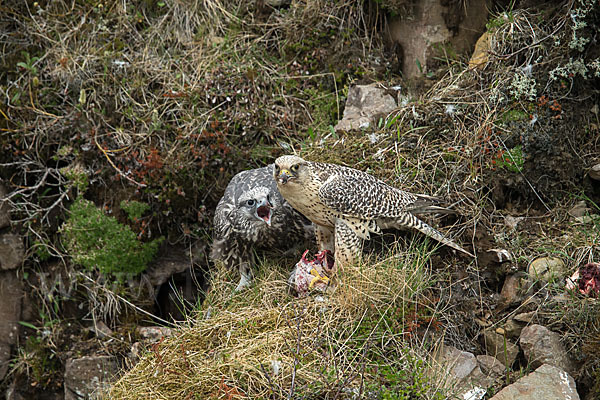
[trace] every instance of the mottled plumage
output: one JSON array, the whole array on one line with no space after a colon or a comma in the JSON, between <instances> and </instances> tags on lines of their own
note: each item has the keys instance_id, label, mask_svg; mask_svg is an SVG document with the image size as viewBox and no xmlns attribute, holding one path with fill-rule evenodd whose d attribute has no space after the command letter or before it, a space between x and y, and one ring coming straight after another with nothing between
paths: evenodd
<instances>
[{"instance_id":1,"label":"mottled plumage","mask_svg":"<svg viewBox=\"0 0 600 400\"><path fill-rule=\"evenodd\" d=\"M282 156L275 161L274 176L280 192L287 202L314 223L319 249L334 251L336 264L344 264L355 261L362 249L362 240L369 239L371 233L380 233L382 229L392 228L403 229L410 228L415 229L444 244L471 256L471 254L433 228L417 218L414 214L444 209L432 205L432 197L412 194L393 187L367 173L351 168L333 164L306 161L296 156Z\"/></svg>"},{"instance_id":2,"label":"mottled plumage","mask_svg":"<svg viewBox=\"0 0 600 400\"><path fill-rule=\"evenodd\" d=\"M255 263L254 256L254 249L269 249L288 250L294 246L315 237L312 224L303 216L292 208L281 196L273 179L273 165L262 168L240 172L232 178L216 208L214 220L214 234L211 255L213 261L223 262L226 266L240 269L240 280L237 291L249 284L252 278L251 266Z\"/></svg>"}]
</instances>

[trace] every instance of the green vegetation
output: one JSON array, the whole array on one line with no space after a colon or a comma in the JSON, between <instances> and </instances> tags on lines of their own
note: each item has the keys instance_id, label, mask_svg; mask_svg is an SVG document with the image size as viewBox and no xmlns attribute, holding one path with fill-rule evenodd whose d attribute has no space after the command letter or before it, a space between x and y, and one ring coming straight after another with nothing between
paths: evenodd
<instances>
[{"instance_id":1,"label":"green vegetation","mask_svg":"<svg viewBox=\"0 0 600 400\"><path fill-rule=\"evenodd\" d=\"M103 274L122 278L128 275L136 275L143 271L157 252L161 239L156 239L150 242L144 243L138 240L131 228L118 222L116 218L106 215L91 202L80 197L70 207L69 217L61 229L64 245L74 262L81 265L90 271L97 270Z\"/></svg>"},{"instance_id":2,"label":"green vegetation","mask_svg":"<svg viewBox=\"0 0 600 400\"><path fill-rule=\"evenodd\" d=\"M134 222L140 219L142 216L150 207L148 204L133 200L128 201L124 200L120 202L120 208L125 211L130 221Z\"/></svg>"}]
</instances>

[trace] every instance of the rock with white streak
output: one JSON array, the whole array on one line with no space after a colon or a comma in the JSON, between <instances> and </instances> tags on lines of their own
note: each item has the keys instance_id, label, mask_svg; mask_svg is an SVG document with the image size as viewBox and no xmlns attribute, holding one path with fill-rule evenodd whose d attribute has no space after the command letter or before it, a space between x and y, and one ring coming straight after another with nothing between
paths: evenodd
<instances>
[{"instance_id":1,"label":"rock with white streak","mask_svg":"<svg viewBox=\"0 0 600 400\"><path fill-rule=\"evenodd\" d=\"M85 357L70 359L66 361L64 378L65 400L97 399L101 399L106 390L108 390L111 382L115 380L119 370L119 366L117 358L113 356L85 356Z\"/></svg>"},{"instance_id":2,"label":"rock with white streak","mask_svg":"<svg viewBox=\"0 0 600 400\"><path fill-rule=\"evenodd\" d=\"M489 400L579 400L580 398L576 390L576 386L572 377L565 371L552 365L544 364L533 372L510 385L504 388Z\"/></svg>"}]
</instances>

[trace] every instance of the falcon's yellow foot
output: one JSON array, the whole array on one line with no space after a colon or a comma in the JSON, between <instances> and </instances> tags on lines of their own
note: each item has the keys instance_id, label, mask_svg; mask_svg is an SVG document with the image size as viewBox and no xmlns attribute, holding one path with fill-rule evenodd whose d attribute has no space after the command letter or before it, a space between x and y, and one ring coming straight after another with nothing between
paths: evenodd
<instances>
[{"instance_id":1,"label":"falcon's yellow foot","mask_svg":"<svg viewBox=\"0 0 600 400\"><path fill-rule=\"evenodd\" d=\"M309 285L309 289L312 289L315 284L320 283L324 283L326 286L329 282L329 278L325 276L321 276L318 271L314 268L312 268L310 272L310 274L315 277L310 281Z\"/></svg>"}]
</instances>

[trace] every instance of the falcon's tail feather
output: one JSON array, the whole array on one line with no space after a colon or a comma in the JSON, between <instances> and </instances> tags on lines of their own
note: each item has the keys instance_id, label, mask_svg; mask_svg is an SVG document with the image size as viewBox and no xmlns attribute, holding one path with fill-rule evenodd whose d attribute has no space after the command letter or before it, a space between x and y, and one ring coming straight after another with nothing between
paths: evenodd
<instances>
[{"instance_id":1,"label":"falcon's tail feather","mask_svg":"<svg viewBox=\"0 0 600 400\"><path fill-rule=\"evenodd\" d=\"M396 219L396 223L401 227L408 227L413 228L436 240L445 245L455 249L471 257L475 257L474 255L463 248L453 241L447 238L440 232L435 229L419 219L415 216L410 213L405 213L401 218Z\"/></svg>"},{"instance_id":2,"label":"falcon's tail feather","mask_svg":"<svg viewBox=\"0 0 600 400\"><path fill-rule=\"evenodd\" d=\"M406 208L406 211L415 214L439 213L442 214L453 214L457 212L445 207L439 206L440 200L439 198L421 194L418 194L415 201Z\"/></svg>"}]
</instances>

